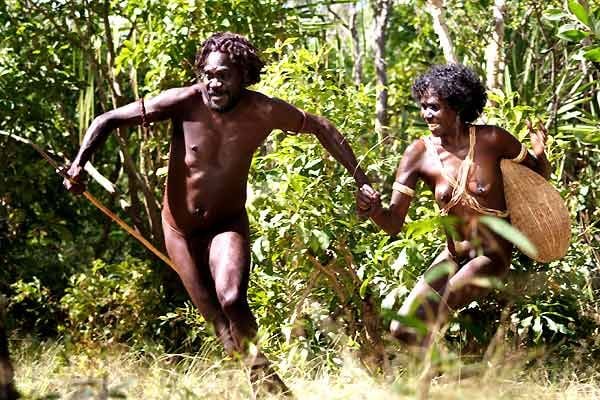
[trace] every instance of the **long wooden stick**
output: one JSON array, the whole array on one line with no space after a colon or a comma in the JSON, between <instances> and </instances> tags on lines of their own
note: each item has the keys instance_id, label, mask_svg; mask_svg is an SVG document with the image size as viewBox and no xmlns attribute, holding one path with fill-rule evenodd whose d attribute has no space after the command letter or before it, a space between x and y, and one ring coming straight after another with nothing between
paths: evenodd
<instances>
[{"instance_id":1,"label":"long wooden stick","mask_svg":"<svg viewBox=\"0 0 600 400\"><path fill-rule=\"evenodd\" d=\"M105 206L91 194L87 191L85 191L81 194L86 198L95 206L124 230L135 238L159 258L176 271L178 271L174 263L163 253L154 246L137 231L135 230ZM57 164L55 160L48 155L43 149L33 142L20 140L22 142L30 145L52 166L59 175L75 184L65 172L63 168ZM6 136L13 137L10 133Z\"/></svg>"},{"instance_id":2,"label":"long wooden stick","mask_svg":"<svg viewBox=\"0 0 600 400\"><path fill-rule=\"evenodd\" d=\"M168 265L176 271L178 271L174 263L163 253L154 246L137 231L132 228L125 222L106 207L92 195L88 191L84 191L82 194L94 205L101 211L120 226L122 228L145 246L149 250L153 253Z\"/></svg>"}]
</instances>

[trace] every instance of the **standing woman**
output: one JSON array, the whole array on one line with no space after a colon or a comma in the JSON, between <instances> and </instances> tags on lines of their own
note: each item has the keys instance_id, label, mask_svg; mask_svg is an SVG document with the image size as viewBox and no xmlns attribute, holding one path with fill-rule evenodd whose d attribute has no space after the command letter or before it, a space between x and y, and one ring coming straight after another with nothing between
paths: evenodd
<instances>
[{"instance_id":1,"label":"standing woman","mask_svg":"<svg viewBox=\"0 0 600 400\"><path fill-rule=\"evenodd\" d=\"M400 315L414 315L425 323L429 329L437 322L443 322L451 310L457 309L486 294L488 290L475 284L474 278L503 278L509 269L512 249L511 243L478 225L478 217L488 215L508 219L500 163L502 159L508 159L524 165L548 179L550 172L550 166L545 154L546 132L542 125L537 132L529 124L529 130L533 154L512 135L500 127L489 125L472 125L482 112L487 99L485 89L477 75L470 68L457 64L435 66L416 80L412 88L413 98L420 103L421 114L431 133L415 141L407 147L397 169L389 208L382 207L378 193L366 188L357 191L357 204L359 209L390 235L395 235L401 230L418 181L422 179L434 194L442 215L456 216L455 237L448 235L446 247L434 260L429 270L444 263L454 266L452 273L428 282L421 276L399 311ZM429 336L419 338L415 330L393 320L390 329L395 337L405 342L426 344Z\"/></svg>"}]
</instances>

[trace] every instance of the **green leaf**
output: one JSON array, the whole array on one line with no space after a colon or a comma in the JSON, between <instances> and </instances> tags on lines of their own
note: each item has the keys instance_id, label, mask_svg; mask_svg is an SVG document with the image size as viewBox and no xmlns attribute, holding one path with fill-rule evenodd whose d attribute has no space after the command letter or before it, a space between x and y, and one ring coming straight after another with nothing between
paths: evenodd
<instances>
[{"instance_id":1,"label":"green leaf","mask_svg":"<svg viewBox=\"0 0 600 400\"><path fill-rule=\"evenodd\" d=\"M569 0L568 5L568 7L571 13L574 14L577 19L585 25L591 27L590 23L590 19L585 7L576 0Z\"/></svg>"},{"instance_id":2,"label":"green leaf","mask_svg":"<svg viewBox=\"0 0 600 400\"><path fill-rule=\"evenodd\" d=\"M595 62L600 62L600 46L596 46L591 49L586 51L584 54L584 58L585 58L590 61Z\"/></svg>"},{"instance_id":3,"label":"green leaf","mask_svg":"<svg viewBox=\"0 0 600 400\"><path fill-rule=\"evenodd\" d=\"M487 216L480 217L480 222L486 225L497 234L516 245L522 252L531 257L537 255L537 249L525 235L506 221L497 217Z\"/></svg>"},{"instance_id":4,"label":"green leaf","mask_svg":"<svg viewBox=\"0 0 600 400\"><path fill-rule=\"evenodd\" d=\"M442 277L453 274L456 269L456 265L453 263L448 261L444 261L434 266L425 273L424 277L426 282L431 283L437 280Z\"/></svg>"},{"instance_id":5,"label":"green leaf","mask_svg":"<svg viewBox=\"0 0 600 400\"><path fill-rule=\"evenodd\" d=\"M406 237L409 237L414 239L418 239L422 237L428 233L435 231L441 223L440 217L436 217L420 219L406 224L405 233Z\"/></svg>"},{"instance_id":6,"label":"green leaf","mask_svg":"<svg viewBox=\"0 0 600 400\"><path fill-rule=\"evenodd\" d=\"M364 299L370 282L372 278L372 276L369 276L363 281L360 287L359 292L361 299Z\"/></svg>"},{"instance_id":7,"label":"green leaf","mask_svg":"<svg viewBox=\"0 0 600 400\"><path fill-rule=\"evenodd\" d=\"M421 320L414 316L406 315L395 315L394 320L398 321L404 326L414 328L419 334L423 335L427 333L428 329L426 324Z\"/></svg>"},{"instance_id":8,"label":"green leaf","mask_svg":"<svg viewBox=\"0 0 600 400\"><path fill-rule=\"evenodd\" d=\"M587 37L591 33L579 30L576 25L572 24L566 24L561 26L558 31L557 36L566 41L578 42Z\"/></svg>"},{"instance_id":9,"label":"green leaf","mask_svg":"<svg viewBox=\"0 0 600 400\"><path fill-rule=\"evenodd\" d=\"M265 258L262 247L262 243L264 239L265 238L261 237L257 239L253 243L252 247L252 251L256 257L256 258L258 262L262 262Z\"/></svg>"},{"instance_id":10,"label":"green leaf","mask_svg":"<svg viewBox=\"0 0 600 400\"><path fill-rule=\"evenodd\" d=\"M551 21L557 21L567 16L567 15L562 9L556 8L552 8L545 10L542 15L544 19Z\"/></svg>"},{"instance_id":11,"label":"green leaf","mask_svg":"<svg viewBox=\"0 0 600 400\"><path fill-rule=\"evenodd\" d=\"M324 250L328 249L330 244L330 239L328 235L326 233L322 231L317 229L313 229L311 232L313 236L317 241L321 249Z\"/></svg>"}]
</instances>

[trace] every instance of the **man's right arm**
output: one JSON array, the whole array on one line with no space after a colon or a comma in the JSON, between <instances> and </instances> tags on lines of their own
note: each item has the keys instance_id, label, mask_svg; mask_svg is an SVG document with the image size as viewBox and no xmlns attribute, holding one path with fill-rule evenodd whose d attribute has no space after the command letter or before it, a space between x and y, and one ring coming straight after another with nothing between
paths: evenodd
<instances>
[{"instance_id":1,"label":"man's right arm","mask_svg":"<svg viewBox=\"0 0 600 400\"><path fill-rule=\"evenodd\" d=\"M95 118L87 130L80 148L67 173L70 180L65 179L64 184L70 191L81 193L84 189L83 185L72 184L75 182L80 182L83 176L82 172L85 165L99 146L104 142L111 131L119 127L142 124L145 119L146 123L168 119L174 117L181 108L182 104L188 99L199 94L199 89L195 85L187 87L168 89L155 97L144 101L145 117L143 116L141 100L126 105L107 112Z\"/></svg>"}]
</instances>

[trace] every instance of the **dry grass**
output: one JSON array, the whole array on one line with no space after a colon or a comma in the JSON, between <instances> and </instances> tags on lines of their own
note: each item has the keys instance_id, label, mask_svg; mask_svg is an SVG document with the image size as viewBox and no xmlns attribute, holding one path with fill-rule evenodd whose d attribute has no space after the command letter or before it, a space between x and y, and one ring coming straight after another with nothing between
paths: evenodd
<instances>
[{"instance_id":1,"label":"dry grass","mask_svg":"<svg viewBox=\"0 0 600 400\"><path fill-rule=\"evenodd\" d=\"M63 345L54 343L39 345L23 343L16 344L14 353L17 384L25 399L96 399L101 400L117 398L136 399L248 399L253 397L247 372L238 361L216 358L208 348L196 355L166 354L149 351L142 352L115 346L102 350L67 351ZM545 369L543 360L526 369L522 366L529 358L521 356L500 361L466 362L464 358L454 357L431 382L430 399L530 399L534 400L553 399L600 399L600 375L591 366L583 374L568 366L559 371L551 372ZM283 359L277 362L277 368L298 399L412 399L418 397L417 385L420 368L412 357L400 353L393 362L394 377L371 376L350 354L343 358L340 368L321 360L302 361Z\"/></svg>"}]
</instances>

